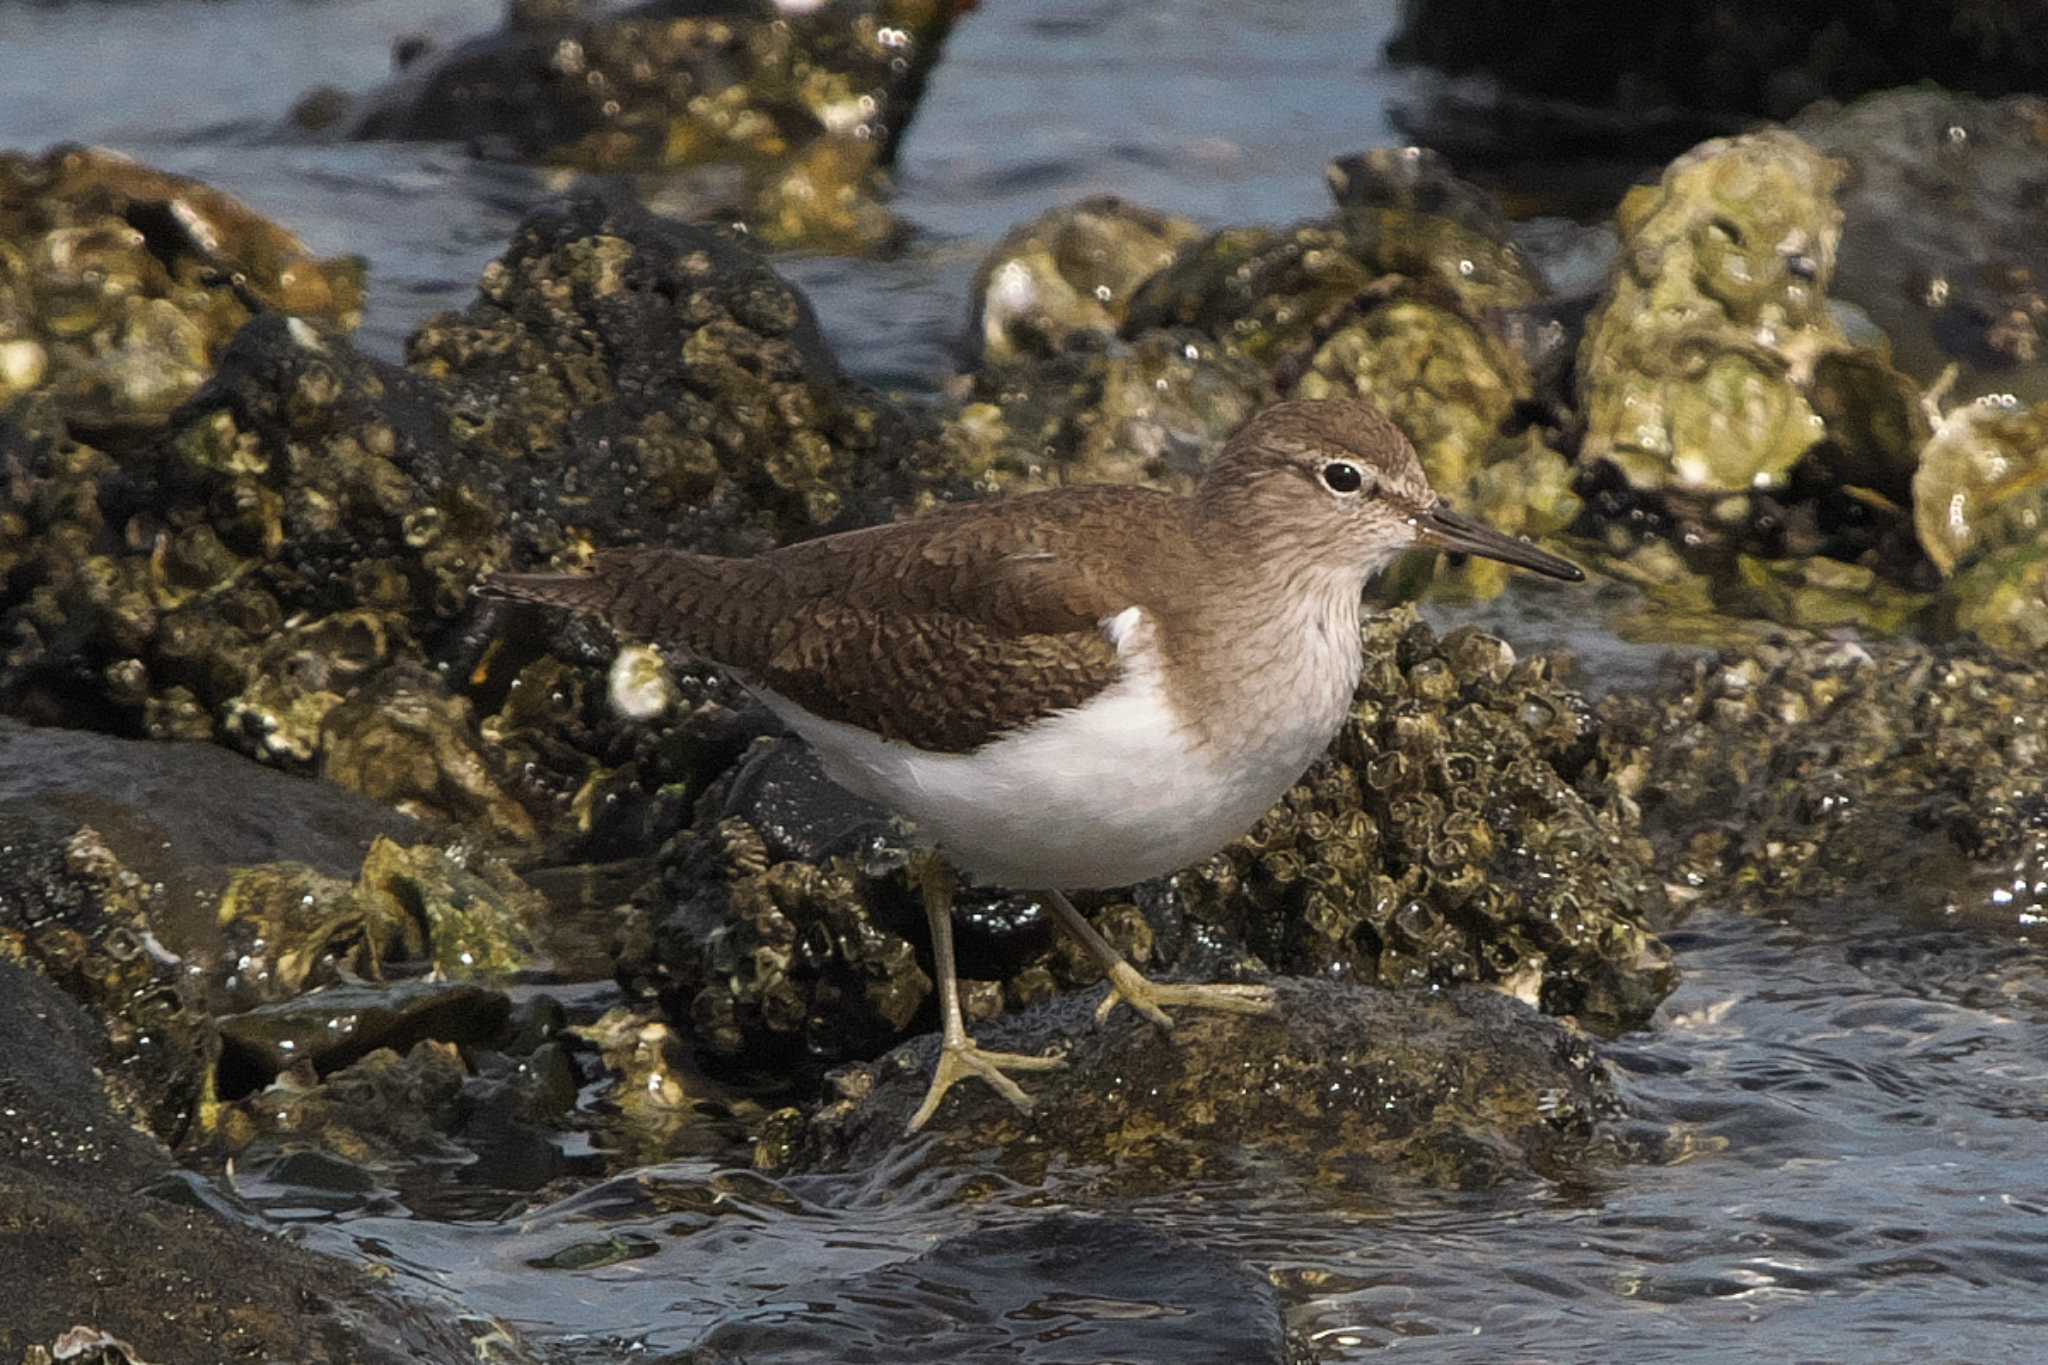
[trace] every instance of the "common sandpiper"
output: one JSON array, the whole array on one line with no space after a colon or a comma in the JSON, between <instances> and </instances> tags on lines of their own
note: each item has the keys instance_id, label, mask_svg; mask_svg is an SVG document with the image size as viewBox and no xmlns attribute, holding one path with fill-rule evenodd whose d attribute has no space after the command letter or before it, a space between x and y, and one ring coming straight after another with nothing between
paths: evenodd
<instances>
[{"instance_id":1,"label":"common sandpiper","mask_svg":"<svg viewBox=\"0 0 2048 1365\"><path fill-rule=\"evenodd\" d=\"M1333 741L1361 674L1360 598L1368 579L1413 547L1486 556L1561 580L1581 581L1577 566L1453 511L1430 487L1412 444L1381 411L1361 401L1280 402L1259 413L1222 448L1188 497L1139 486L1068 486L803 542L743 560L652 547L600 551L586 573L492 574L481 592L597 614L618 631L724 667L816 750L829 778L911 820L938 851L975 880L1037 894L1103 966L1112 988L1097 1018L1124 1002L1164 1029L1172 1006L1262 1012L1274 1007L1266 986L1154 982L1140 973L1076 910L1064 892L1120 887L1187 867L1247 832ZM949 879L928 861L921 870L944 1031L939 1063L910 1130L923 1126L954 1082L975 1074L1027 1113L1032 1101L1005 1072L1055 1068L1061 1059L980 1050L964 1025L954 965Z\"/></svg>"}]
</instances>

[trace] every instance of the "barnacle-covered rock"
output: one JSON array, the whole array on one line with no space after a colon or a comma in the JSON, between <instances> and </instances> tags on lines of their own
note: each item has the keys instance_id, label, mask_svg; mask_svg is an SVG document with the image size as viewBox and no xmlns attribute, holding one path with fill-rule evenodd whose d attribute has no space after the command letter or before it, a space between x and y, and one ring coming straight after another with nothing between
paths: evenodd
<instances>
[{"instance_id":1,"label":"barnacle-covered rock","mask_svg":"<svg viewBox=\"0 0 2048 1365\"><path fill-rule=\"evenodd\" d=\"M1818 356L1846 344L1825 303L1842 219L1833 195L1844 169L1788 132L1772 131L1706 142L1669 165L1658 184L1631 191L1618 212L1624 245L1605 300L1589 322L1580 352L1579 385L1586 426L1580 460L1613 462L1636 487L1725 494L1782 485L1794 465L1824 434L1801 386Z\"/></svg>"},{"instance_id":2,"label":"barnacle-covered rock","mask_svg":"<svg viewBox=\"0 0 2048 1365\"><path fill-rule=\"evenodd\" d=\"M1368 624L1366 668L1354 709L1331 751L1244 839L1173 880L1190 916L1220 929L1278 972L1396 986L1495 983L1549 1010L1622 1026L1642 1021L1677 981L1670 955L1652 929L1668 912L1653 856L1626 804L1589 802L1575 787L1597 741L1585 701L1553 679L1547 659L1520 659L1504 641L1469 629L1439 639L1405 608Z\"/></svg>"},{"instance_id":3,"label":"barnacle-covered rock","mask_svg":"<svg viewBox=\"0 0 2048 1365\"><path fill-rule=\"evenodd\" d=\"M537 212L487 278L479 302L424 329L410 370L379 363L299 320L267 315L242 330L209 382L146 453L118 456L78 441L49 402L19 404L0 434L11 475L0 490L0 707L41 720L167 737L221 739L273 764L318 772L421 814L530 839L538 812L567 815L600 840L676 812L662 787L700 788L752 733L732 722L732 689L705 679L681 691L672 728L650 733L612 711L602 630L564 624L537 642L514 614L477 611L468 589L490 567L575 558L592 546L655 541L738 553L890 516L896 509L962 490L929 426L840 376L803 300L737 238L586 198Z\"/></svg>"},{"instance_id":4,"label":"barnacle-covered rock","mask_svg":"<svg viewBox=\"0 0 2048 1365\"><path fill-rule=\"evenodd\" d=\"M1799 135L1851 169L1839 194L1845 222L1833 295L1861 307L1888 337L1893 361L1923 385L1931 385L1951 364L1960 368L1955 391L1963 398L2008 391L2029 404L2048 401L2048 254L2039 227L2039 203L2048 169L2048 104L2036 92L1989 100L1960 92L1956 82L1944 88L1923 84L1867 96L1845 106L1817 105L1792 122Z\"/></svg>"},{"instance_id":5,"label":"barnacle-covered rock","mask_svg":"<svg viewBox=\"0 0 2048 1365\"><path fill-rule=\"evenodd\" d=\"M413 644L415 619L421 626L466 609L468 585L481 565L505 553L499 511L488 491L450 467L445 419L429 386L293 319L267 315L244 329L222 358L220 369L147 458L113 459L80 445L45 410L32 410L10 435L20 473L5 496L23 531L1 602L11 643L0 669L0 695L12 709L55 721L144 731L161 717L188 737L199 725L275 763L309 765L332 704Z\"/></svg>"},{"instance_id":6,"label":"barnacle-covered rock","mask_svg":"<svg viewBox=\"0 0 2048 1365\"><path fill-rule=\"evenodd\" d=\"M1393 1176L1448 1188L1477 1188L1534 1176L1560 1179L1615 1151L1603 1129L1624 1113L1610 1078L1585 1036L1493 991L1433 993L1370 990L1334 981L1280 981L1277 1011L1261 1017L1188 1010L1169 1037L1131 1017L1097 1028L1085 997L980 1029L983 1045L1021 1053L1062 1047L1068 1065L1030 1077L1035 1112L1024 1116L985 1086L959 1086L947 1097L938 1122L918 1137L925 1161L994 1160L1006 1176L1036 1186L1057 1169L1062 1197L1094 1202L1275 1170L1321 1186L1366 1186ZM843 1098L804 1118L790 1110L764 1134L756 1159L779 1170L870 1167L902 1149L906 1121L922 1097L937 1044L924 1038L841 1080Z\"/></svg>"},{"instance_id":7,"label":"barnacle-covered rock","mask_svg":"<svg viewBox=\"0 0 2048 1365\"><path fill-rule=\"evenodd\" d=\"M742 179L699 210L739 207L771 241L870 240L887 226L873 201L961 4L960 0L831 0L794 7L755 0L707 5L691 0L651 0L622 10L594 5L515 6L503 29L419 60L351 115L322 114L354 138L462 140L484 155L604 171L730 166Z\"/></svg>"},{"instance_id":8,"label":"barnacle-covered rock","mask_svg":"<svg viewBox=\"0 0 2048 1365\"><path fill-rule=\"evenodd\" d=\"M878 1052L909 1032L933 989L910 938L921 912L902 872L903 840L884 814L827 783L808 752L786 740L766 742L699 804L704 816L663 850L659 887L644 895L623 935L618 970L628 989L658 998L689 1034L703 1062L723 1071L811 1069Z\"/></svg>"},{"instance_id":9,"label":"barnacle-covered rock","mask_svg":"<svg viewBox=\"0 0 2048 1365\"><path fill-rule=\"evenodd\" d=\"M156 938L151 920L164 889L129 870L90 825L58 838L22 816L0 813L0 958L35 968L90 1010L106 1030L108 1091L116 1104L140 1127L173 1146L184 1138L210 1094L211 1073L220 1042L185 963Z\"/></svg>"},{"instance_id":10,"label":"barnacle-covered rock","mask_svg":"<svg viewBox=\"0 0 2048 1365\"><path fill-rule=\"evenodd\" d=\"M416 669L395 667L333 710L322 727L320 775L418 817L451 820L515 840L530 840L537 832L532 818L500 778L496 765L480 745L469 699L447 694L432 676Z\"/></svg>"},{"instance_id":11,"label":"barnacle-covered rock","mask_svg":"<svg viewBox=\"0 0 2048 1365\"><path fill-rule=\"evenodd\" d=\"M880 520L944 483L946 474L927 426L840 375L806 301L731 232L671 223L626 204L585 196L537 211L524 222L505 254L485 270L478 300L469 309L430 320L409 344L409 364L452 390L458 437L470 459L502 467L526 543L551 553L631 538L726 552L753 552L793 539Z\"/></svg>"},{"instance_id":12,"label":"barnacle-covered rock","mask_svg":"<svg viewBox=\"0 0 2048 1365\"><path fill-rule=\"evenodd\" d=\"M1270 387L1258 365L1192 328L1152 329L1133 341L1109 341L1094 349L1072 348L1047 358L985 368L977 374L968 400L948 422L942 439L954 469L986 489L1015 492L1080 482L1146 483L1180 492L1191 491L1209 457L1270 397Z\"/></svg>"},{"instance_id":13,"label":"barnacle-covered rock","mask_svg":"<svg viewBox=\"0 0 2048 1365\"><path fill-rule=\"evenodd\" d=\"M29 390L45 389L57 398L71 422L90 428L131 428L157 425L203 383L229 338L259 310L277 310L352 329L361 319L364 268L360 259L318 260L297 238L234 199L199 182L150 169L110 151L60 146L42 155L0 153L0 410Z\"/></svg>"},{"instance_id":14,"label":"barnacle-covered rock","mask_svg":"<svg viewBox=\"0 0 2048 1365\"><path fill-rule=\"evenodd\" d=\"M1113 196L1098 196L1056 209L1012 230L995 246L978 271L973 286L974 309L968 339L983 361L1003 364L1023 357L1056 354L1079 337L1108 338L1119 333L1132 293L1151 276L1172 262L1177 251L1201 234L1191 221L1134 205Z\"/></svg>"},{"instance_id":15,"label":"barnacle-covered rock","mask_svg":"<svg viewBox=\"0 0 2048 1365\"><path fill-rule=\"evenodd\" d=\"M1977 646L1780 641L1701 660L1666 689L1604 701L1599 712L1603 749L1618 757L1601 768L1614 796L1638 804L1648 831L1694 896L1767 913L1824 912L1887 887L1886 913L1948 921L1956 917L2031 934L2048 910L2048 728L2048 682L2036 665L1999 657Z\"/></svg>"}]
</instances>

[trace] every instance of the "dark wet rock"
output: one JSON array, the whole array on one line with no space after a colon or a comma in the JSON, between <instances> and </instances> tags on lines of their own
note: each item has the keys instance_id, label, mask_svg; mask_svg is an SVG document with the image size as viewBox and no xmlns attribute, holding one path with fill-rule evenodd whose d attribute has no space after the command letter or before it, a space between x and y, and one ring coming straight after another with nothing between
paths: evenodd
<instances>
[{"instance_id":1,"label":"dark wet rock","mask_svg":"<svg viewBox=\"0 0 2048 1365\"><path fill-rule=\"evenodd\" d=\"M1050 211L1008 233L983 262L975 278L968 341L978 359L1002 365L1026 356L1056 355L1082 337L1111 338L1119 332L1132 294L1145 280L1172 262L1177 251L1201 234L1191 221L1154 211L1111 196L1098 196Z\"/></svg>"},{"instance_id":2,"label":"dark wet rock","mask_svg":"<svg viewBox=\"0 0 2048 1365\"><path fill-rule=\"evenodd\" d=\"M584 4L511 6L504 28L439 52L419 55L388 87L368 95L351 117L338 113L331 95L303 102L295 117L304 127L343 127L352 138L460 140L484 156L608 171L724 166L736 171L739 185L715 190L699 210L737 207L769 241L871 241L889 228L874 199L962 2L955 0L827 0L822 4L779 5L767 0L654 0L622 10Z\"/></svg>"},{"instance_id":3,"label":"dark wet rock","mask_svg":"<svg viewBox=\"0 0 2048 1365\"><path fill-rule=\"evenodd\" d=\"M317 260L300 240L227 195L190 179L158 172L106 150L61 146L42 155L0 154L0 411L29 391L48 391L81 429L153 428L202 384L233 334L258 311L289 312L348 329L360 322L365 271L361 260Z\"/></svg>"},{"instance_id":4,"label":"dark wet rock","mask_svg":"<svg viewBox=\"0 0 2048 1365\"><path fill-rule=\"evenodd\" d=\"M1597 786L1599 738L1583 699L1557 682L1546 659L1519 660L1505 642L1469 630L1439 640L1406 609L1369 625L1367 670L1352 717L1330 753L1245 839L1177 877L1079 902L1105 935L1148 971L1217 978L1257 969L1409 988L1492 982L1548 1009L1612 1026L1641 1023L1677 980L1655 928L1668 911L1656 863L1628 803L1580 794ZM701 804L695 824L662 852L662 881L645 894L623 936L619 972L630 990L660 999L715 1073L804 1077L842 1060L871 1056L934 1021L920 900L904 872L907 843L881 812L831 787L799 744L771 741ZM986 1018L1101 979L1097 967L1059 934L1029 896L967 889L956 916L969 1013Z\"/></svg>"},{"instance_id":5,"label":"dark wet rock","mask_svg":"<svg viewBox=\"0 0 2048 1365\"><path fill-rule=\"evenodd\" d=\"M246 1098L288 1075L303 1092L380 1049L463 1044L457 1128L441 1136L433 1160L446 1164L448 1143L471 1139L501 1151L525 1133L527 1164L550 1143L523 1094L567 1065L552 1027L521 1023L500 991L454 979L374 985L386 972L433 971L446 978L500 978L538 962L546 907L496 858L458 845L402 844L382 831L409 832L409 822L331 786L268 771L213 746L140 743L75 732L38 731L3 723L0 738L0 959L33 966L92 1012L104 1033L106 1090L139 1127L181 1150L241 1150L269 1100ZM412 1091L345 1082L331 1103L353 1133L390 1119ZM318 1105L308 1099L291 1108L303 1128ZM485 1125L470 1115L509 1108L505 1122ZM384 1094L387 1110L369 1112L367 1094Z\"/></svg>"},{"instance_id":6,"label":"dark wet rock","mask_svg":"<svg viewBox=\"0 0 2048 1365\"><path fill-rule=\"evenodd\" d=\"M453 391L463 445L472 460L501 463L522 517L525 543L547 552L569 552L584 538L657 540L707 550L754 552L788 540L884 519L944 477L925 425L840 375L806 301L734 234L664 221L623 203L582 196L528 217L504 255L486 270L477 303L430 321L409 345L409 364Z\"/></svg>"},{"instance_id":7,"label":"dark wet rock","mask_svg":"<svg viewBox=\"0 0 2048 1365\"><path fill-rule=\"evenodd\" d=\"M123 1060L97 1022L35 971L0 960L0 1143L0 1264L7 1266L8 1307L0 1316L0 1359L15 1360L195 1361L245 1358L382 1365L405 1361L459 1362L473 1358L466 1334L424 1312L386 1300L358 1268L318 1258L228 1215L232 1206L209 1187L196 1197L163 1148L135 1128L102 1087L101 1074L118 1072Z\"/></svg>"},{"instance_id":8,"label":"dark wet rock","mask_svg":"<svg viewBox=\"0 0 2048 1365\"><path fill-rule=\"evenodd\" d=\"M358 1211L397 1198L415 1214L463 1217L497 1211L514 1192L535 1189L595 1163L566 1156L559 1139L582 1076L559 1046L494 1065L488 1075L471 1069L474 1050L429 1040L405 1050L377 1049L326 1076L302 1066L280 1074L274 1082L225 1109L219 1127L219 1149L233 1156L238 1176L290 1192L292 1202Z\"/></svg>"},{"instance_id":9,"label":"dark wet rock","mask_svg":"<svg viewBox=\"0 0 2048 1365\"><path fill-rule=\"evenodd\" d=\"M50 1177L98 1181L113 1189L133 1189L170 1166L170 1152L134 1121L134 1092L119 1082L123 1059L99 1021L36 968L0 959L0 1034L9 1040L0 1057L0 1169L17 1176L30 1171Z\"/></svg>"},{"instance_id":10,"label":"dark wet rock","mask_svg":"<svg viewBox=\"0 0 2048 1365\"><path fill-rule=\"evenodd\" d=\"M1780 641L1699 662L1665 689L1606 700L1599 711L1604 745L1634 756L1609 768L1616 793L1636 803L1689 896L1765 914L1830 913L1842 906L1869 915L1871 888L1886 888L1883 913L1950 923L1965 920L2031 934L2048 907L2048 687L2037 665L2005 659L1977 647Z\"/></svg>"},{"instance_id":11,"label":"dark wet rock","mask_svg":"<svg viewBox=\"0 0 2048 1365\"><path fill-rule=\"evenodd\" d=\"M1845 162L1851 172L1841 192L1844 232L1834 293L1864 309L1889 338L1893 360L1923 385L1932 385L1950 363L1960 366L1958 397L2009 391L2029 404L2048 400L2048 252L2038 228L2040 205L2048 190L2048 102L2033 94L1990 100L1925 86L1884 92L1844 106L1820 105L1801 114L1791 127L1822 151Z\"/></svg>"},{"instance_id":12,"label":"dark wet rock","mask_svg":"<svg viewBox=\"0 0 2048 1365\"><path fill-rule=\"evenodd\" d=\"M1291 1352L1280 1306L1267 1278L1214 1249L1196 1246L1129 1220L1053 1214L1022 1225L982 1229L948 1238L920 1257L843 1280L806 1286L807 1313L780 1301L730 1316L670 1365L721 1365L742 1360L763 1365L839 1362L945 1363L998 1358L1024 1365L1050 1365L1078 1360L1172 1361L1179 1365L1283 1365L1309 1357Z\"/></svg>"},{"instance_id":13,"label":"dark wet rock","mask_svg":"<svg viewBox=\"0 0 2048 1365\"><path fill-rule=\"evenodd\" d=\"M1509 5L1471 0L1406 0L1401 29L1388 47L1395 61L1427 64L1453 75L1484 72L1515 92L1611 115L1605 125L1587 116L1576 122L1584 138L1605 126L1609 149L1633 149L1660 161L1699 136L1703 123L1729 133L1759 115L1785 119L1818 97L1838 98L1923 81L1988 95L2038 90L2048 78L2048 46L2041 5L1972 0L1958 5L1871 6L1855 0L1836 0L1789 9L1767 0L1695 0L1665 5L1618 25L1611 13L1559 2ZM1553 128L1539 123L1501 151L1534 152ZM1511 128L1516 103L1505 102L1498 121Z\"/></svg>"},{"instance_id":14,"label":"dark wet rock","mask_svg":"<svg viewBox=\"0 0 2048 1365\"><path fill-rule=\"evenodd\" d=\"M200 1120L219 1050L218 1035L187 964L155 938L149 908L159 890L128 870L89 826L63 837L45 836L20 817L0 817L0 959L37 969L95 1014L106 1032L108 1091L135 1124L171 1145L183 1141Z\"/></svg>"},{"instance_id":15,"label":"dark wet rock","mask_svg":"<svg viewBox=\"0 0 2048 1365\"><path fill-rule=\"evenodd\" d=\"M1022 1053L1063 1047L1068 1065L1029 1078L1037 1108L1027 1117L983 1086L956 1087L925 1134L927 1159L954 1163L993 1159L1004 1175L1035 1185L1057 1167L1068 1196L1091 1201L1277 1168L1298 1179L1357 1189L1396 1179L1461 1189L1582 1172L1603 1150L1603 1125L1623 1114L1611 1080L1584 1035L1492 990L1398 993L1327 981L1281 979L1278 1012L1265 1017L1185 1010L1170 1037L1127 1015L1096 1027L1090 998L1077 996L981 1027L982 1045ZM905 1146L904 1125L922 1098L938 1044L926 1037L841 1078L842 1098L805 1119L788 1110L766 1129L757 1158L772 1169L859 1169L889 1158Z\"/></svg>"},{"instance_id":16,"label":"dark wet rock","mask_svg":"<svg viewBox=\"0 0 2048 1365\"><path fill-rule=\"evenodd\" d=\"M504 1029L510 1014L510 1001L499 991L464 983L417 981L379 985L339 984L307 992L291 999L222 1018L219 1022L224 1042L223 1066L258 1084L303 1061L322 1073L337 1070L378 1049L407 1050L422 1040L477 1044L491 1040Z\"/></svg>"},{"instance_id":17,"label":"dark wet rock","mask_svg":"<svg viewBox=\"0 0 2048 1365\"><path fill-rule=\"evenodd\" d=\"M1157 328L1131 341L1108 340L1093 346L1074 345L1054 356L983 368L974 376L966 401L948 422L942 440L956 470L990 491L1017 492L1080 482L1143 482L1181 492L1191 491L1211 455L1272 396L1272 386L1259 366L1205 334L1187 328Z\"/></svg>"}]
</instances>

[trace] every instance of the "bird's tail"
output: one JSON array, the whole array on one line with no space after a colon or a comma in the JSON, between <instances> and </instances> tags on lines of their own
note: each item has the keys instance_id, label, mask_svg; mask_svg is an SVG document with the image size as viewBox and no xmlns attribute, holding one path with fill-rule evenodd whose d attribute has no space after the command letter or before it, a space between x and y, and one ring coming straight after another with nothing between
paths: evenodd
<instances>
[{"instance_id":1,"label":"bird's tail","mask_svg":"<svg viewBox=\"0 0 2048 1365\"><path fill-rule=\"evenodd\" d=\"M601 571L587 574L559 573L492 573L474 587L475 594L483 598L538 603L607 617L618 603L621 589L617 576Z\"/></svg>"}]
</instances>

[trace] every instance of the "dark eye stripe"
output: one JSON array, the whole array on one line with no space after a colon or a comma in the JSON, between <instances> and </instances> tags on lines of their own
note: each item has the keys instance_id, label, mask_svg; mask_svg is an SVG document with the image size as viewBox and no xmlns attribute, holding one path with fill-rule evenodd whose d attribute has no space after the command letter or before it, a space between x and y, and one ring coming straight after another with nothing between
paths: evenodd
<instances>
[{"instance_id":1,"label":"dark eye stripe","mask_svg":"<svg viewBox=\"0 0 2048 1365\"><path fill-rule=\"evenodd\" d=\"M1340 461L1327 464L1321 472L1322 481L1333 491L1342 494L1355 493L1363 486L1363 473L1354 465Z\"/></svg>"}]
</instances>

